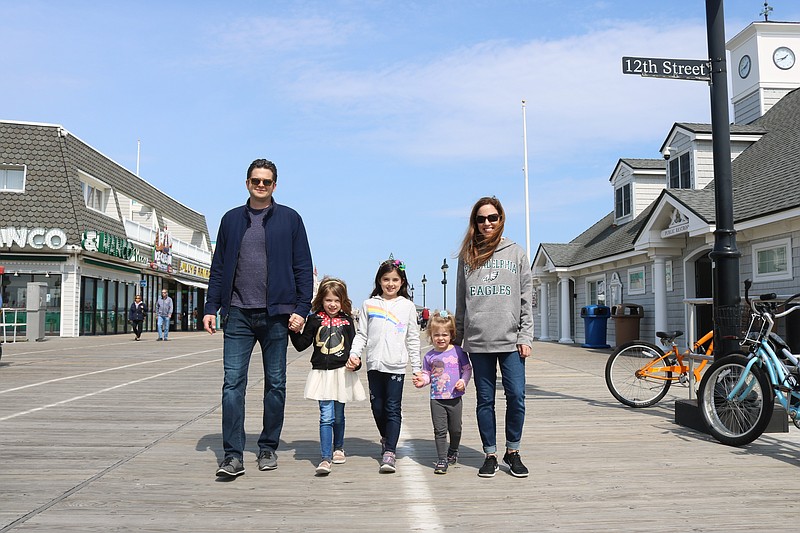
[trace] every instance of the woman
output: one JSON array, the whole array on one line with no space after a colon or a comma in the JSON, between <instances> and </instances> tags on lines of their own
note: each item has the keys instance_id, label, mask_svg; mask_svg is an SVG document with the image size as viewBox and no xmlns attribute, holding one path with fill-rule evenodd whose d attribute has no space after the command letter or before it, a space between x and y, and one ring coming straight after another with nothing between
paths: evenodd
<instances>
[{"instance_id":1,"label":"woman","mask_svg":"<svg viewBox=\"0 0 800 533\"><path fill-rule=\"evenodd\" d=\"M147 312L146 307L142 300L141 296L137 294L135 297L135 301L131 304L129 311L129 322L131 322L133 327L133 331L135 335L135 341L139 341L142 331L142 325Z\"/></svg>"},{"instance_id":2,"label":"woman","mask_svg":"<svg viewBox=\"0 0 800 533\"><path fill-rule=\"evenodd\" d=\"M493 477L498 469L495 406L497 367L499 363L506 400L506 449L503 459L514 477L528 477L528 470L520 459L519 450L525 414L525 358L530 356L533 336L532 297L532 280L529 262L525 252L519 245L503 237L505 217L501 203L495 197L483 197L472 208L468 229L459 252L456 295L456 339L470 355L477 395L476 415L486 460L477 474L482 477Z\"/></svg>"}]
</instances>

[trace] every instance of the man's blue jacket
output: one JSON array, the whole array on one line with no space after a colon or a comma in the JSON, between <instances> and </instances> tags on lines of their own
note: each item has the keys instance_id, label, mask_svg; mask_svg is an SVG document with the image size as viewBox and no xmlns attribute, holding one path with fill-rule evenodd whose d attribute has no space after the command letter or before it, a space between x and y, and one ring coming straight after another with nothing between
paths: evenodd
<instances>
[{"instance_id":1,"label":"man's blue jacket","mask_svg":"<svg viewBox=\"0 0 800 533\"><path fill-rule=\"evenodd\" d=\"M313 268L311 254L303 221L299 214L291 208L277 204L274 200L267 212L264 221L267 263L267 312L270 316L295 313L305 318L310 311L313 288ZM204 313L214 315L219 311L222 318L226 316L229 311L237 262L243 237L250 221L244 204L227 212L221 220L212 262Z\"/></svg>"}]
</instances>

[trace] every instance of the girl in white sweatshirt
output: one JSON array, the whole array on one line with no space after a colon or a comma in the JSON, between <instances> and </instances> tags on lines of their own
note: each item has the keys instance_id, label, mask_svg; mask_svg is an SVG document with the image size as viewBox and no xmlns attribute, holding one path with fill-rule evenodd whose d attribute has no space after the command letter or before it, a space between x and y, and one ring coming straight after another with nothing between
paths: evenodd
<instances>
[{"instance_id":1,"label":"girl in white sweatshirt","mask_svg":"<svg viewBox=\"0 0 800 533\"><path fill-rule=\"evenodd\" d=\"M375 287L370 298L363 303L356 336L352 346L350 360L353 365L360 365L362 353L366 364L372 412L381 437L382 453L380 473L392 473L396 471L395 455L401 427L401 416L403 384L409 360L415 375L421 374L420 346L416 307L409 298L405 266L402 261L390 259L380 264L375 279Z\"/></svg>"}]
</instances>

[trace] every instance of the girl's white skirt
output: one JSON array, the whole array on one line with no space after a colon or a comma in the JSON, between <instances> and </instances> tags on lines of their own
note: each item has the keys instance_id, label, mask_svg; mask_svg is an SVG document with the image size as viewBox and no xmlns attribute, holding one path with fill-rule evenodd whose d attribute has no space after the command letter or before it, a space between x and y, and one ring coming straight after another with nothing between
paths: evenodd
<instances>
[{"instance_id":1,"label":"girl's white skirt","mask_svg":"<svg viewBox=\"0 0 800 533\"><path fill-rule=\"evenodd\" d=\"M334 400L344 403L352 401L361 401L366 399L365 391L356 372L349 370L345 367L332 370L324 370L312 369L307 378L304 394L305 399L322 400Z\"/></svg>"}]
</instances>

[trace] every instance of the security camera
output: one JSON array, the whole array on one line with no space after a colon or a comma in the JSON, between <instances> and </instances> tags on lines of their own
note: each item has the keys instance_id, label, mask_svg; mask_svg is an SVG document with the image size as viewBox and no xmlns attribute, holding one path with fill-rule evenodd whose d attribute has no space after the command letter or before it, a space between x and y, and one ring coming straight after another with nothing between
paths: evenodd
<instances>
[{"instance_id":1,"label":"security camera","mask_svg":"<svg viewBox=\"0 0 800 533\"><path fill-rule=\"evenodd\" d=\"M663 152L662 154L665 161L668 161L670 158L671 154L671 150L670 148L666 148Z\"/></svg>"}]
</instances>

